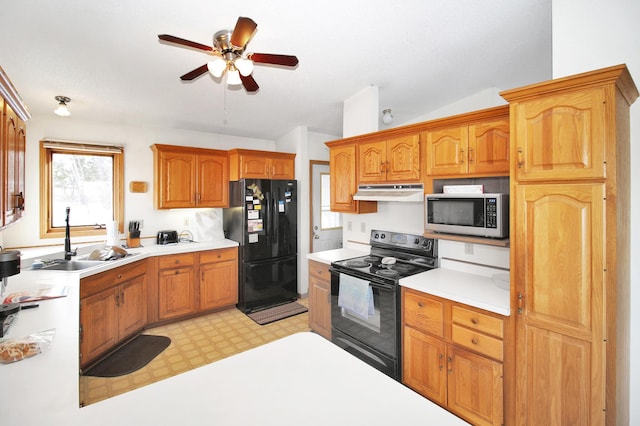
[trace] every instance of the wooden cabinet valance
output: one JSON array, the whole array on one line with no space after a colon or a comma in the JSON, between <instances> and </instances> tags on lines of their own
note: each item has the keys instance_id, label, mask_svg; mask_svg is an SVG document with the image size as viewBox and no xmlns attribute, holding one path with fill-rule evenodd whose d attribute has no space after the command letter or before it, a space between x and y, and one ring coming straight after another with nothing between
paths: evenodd
<instances>
[{"instance_id":1,"label":"wooden cabinet valance","mask_svg":"<svg viewBox=\"0 0 640 426\"><path fill-rule=\"evenodd\" d=\"M295 179L295 154L278 152L240 149L233 149L228 152L230 164L230 169L229 180L234 181L245 178L256 179Z\"/></svg>"}]
</instances>

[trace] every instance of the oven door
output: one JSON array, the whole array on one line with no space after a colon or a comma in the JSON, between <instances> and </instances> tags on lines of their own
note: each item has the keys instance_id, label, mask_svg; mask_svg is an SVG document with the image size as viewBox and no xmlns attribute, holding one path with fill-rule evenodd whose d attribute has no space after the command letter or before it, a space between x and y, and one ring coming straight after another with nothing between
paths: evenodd
<instances>
[{"instance_id":1,"label":"oven door","mask_svg":"<svg viewBox=\"0 0 640 426\"><path fill-rule=\"evenodd\" d=\"M340 274L336 271L331 271L331 301L332 341L339 346L394 378L398 378L399 340L399 299L397 295L397 285L381 284L373 282L368 283L372 290L374 302L374 314L365 319L339 306L338 301L340 285Z\"/></svg>"}]
</instances>

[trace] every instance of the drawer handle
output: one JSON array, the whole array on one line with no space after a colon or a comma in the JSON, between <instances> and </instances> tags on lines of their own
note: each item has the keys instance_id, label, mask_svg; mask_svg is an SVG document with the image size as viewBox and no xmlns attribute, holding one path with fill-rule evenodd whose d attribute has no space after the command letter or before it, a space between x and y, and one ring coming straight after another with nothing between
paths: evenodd
<instances>
[{"instance_id":1,"label":"drawer handle","mask_svg":"<svg viewBox=\"0 0 640 426\"><path fill-rule=\"evenodd\" d=\"M479 340L475 337L471 340L472 344L477 345L479 344Z\"/></svg>"},{"instance_id":2,"label":"drawer handle","mask_svg":"<svg viewBox=\"0 0 640 426\"><path fill-rule=\"evenodd\" d=\"M479 320L478 319L474 317L474 318L471 319L471 322L474 324L478 324L479 322Z\"/></svg>"}]
</instances>

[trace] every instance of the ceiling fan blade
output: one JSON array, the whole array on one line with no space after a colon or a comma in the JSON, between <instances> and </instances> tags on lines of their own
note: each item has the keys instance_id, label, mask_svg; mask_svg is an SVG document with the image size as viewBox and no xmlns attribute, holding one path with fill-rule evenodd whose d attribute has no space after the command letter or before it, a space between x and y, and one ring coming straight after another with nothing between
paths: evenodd
<instances>
[{"instance_id":1,"label":"ceiling fan blade","mask_svg":"<svg viewBox=\"0 0 640 426\"><path fill-rule=\"evenodd\" d=\"M200 76L208 71L208 67L207 64L205 64L185 74L180 77L181 80L186 81L192 80Z\"/></svg>"},{"instance_id":2,"label":"ceiling fan blade","mask_svg":"<svg viewBox=\"0 0 640 426\"><path fill-rule=\"evenodd\" d=\"M255 62L260 63L280 65L287 66L295 66L298 64L298 60L296 56L288 55L271 54L259 53L249 53L248 58Z\"/></svg>"},{"instance_id":3,"label":"ceiling fan blade","mask_svg":"<svg viewBox=\"0 0 640 426\"><path fill-rule=\"evenodd\" d=\"M181 45L183 46L190 47L206 51L213 51L212 47L177 37L165 34L157 35L160 40Z\"/></svg>"},{"instance_id":4,"label":"ceiling fan blade","mask_svg":"<svg viewBox=\"0 0 640 426\"><path fill-rule=\"evenodd\" d=\"M240 76L241 81L247 92L253 92L258 91L259 87L252 75L244 76L241 73Z\"/></svg>"},{"instance_id":5,"label":"ceiling fan blade","mask_svg":"<svg viewBox=\"0 0 640 426\"><path fill-rule=\"evenodd\" d=\"M245 17L239 17L230 39L230 43L234 46L244 48L249 41L252 37L258 25L252 19Z\"/></svg>"}]
</instances>

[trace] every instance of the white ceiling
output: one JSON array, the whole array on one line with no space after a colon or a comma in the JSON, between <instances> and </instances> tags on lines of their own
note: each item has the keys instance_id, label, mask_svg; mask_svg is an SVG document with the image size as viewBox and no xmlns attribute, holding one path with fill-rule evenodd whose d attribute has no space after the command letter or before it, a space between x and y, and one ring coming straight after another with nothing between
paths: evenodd
<instances>
[{"instance_id":1,"label":"white ceiling","mask_svg":"<svg viewBox=\"0 0 640 426\"><path fill-rule=\"evenodd\" d=\"M391 108L398 124L488 88L509 89L551 78L551 0L328 0L311 2L298 0L239 0L228 2L197 0L168 1L164 0L17 0L4 2L0 16L0 64L11 79L34 117L54 111L56 94L70 97L70 119L193 130L274 140L297 126L307 126L310 131L342 135L342 102L368 85L379 86L380 109ZM232 89L207 74L191 82L181 82L179 76L209 61L204 52L159 42L156 35L165 33L211 46L214 32L234 26L239 15L252 18L259 26L246 51L296 55L301 63L295 68L256 65L253 75L261 90L250 95L240 86Z\"/></svg>"}]
</instances>

